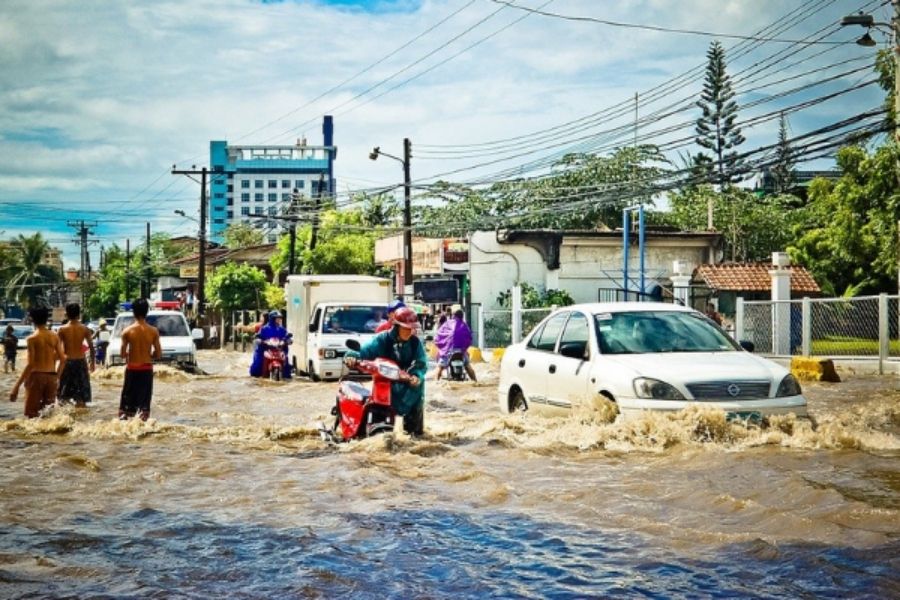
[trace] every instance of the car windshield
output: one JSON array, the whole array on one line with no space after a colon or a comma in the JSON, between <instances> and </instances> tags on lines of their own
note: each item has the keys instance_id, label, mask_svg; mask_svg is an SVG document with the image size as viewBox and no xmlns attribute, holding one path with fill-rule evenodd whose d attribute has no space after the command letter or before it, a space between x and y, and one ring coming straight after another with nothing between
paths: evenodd
<instances>
[{"instance_id":1,"label":"car windshield","mask_svg":"<svg viewBox=\"0 0 900 600\"><path fill-rule=\"evenodd\" d=\"M669 352L712 352L739 351L740 347L708 319L698 313L675 311L636 311L632 312L611 312L595 314L594 318L601 352L605 354L635 354Z\"/></svg>"},{"instance_id":2,"label":"car windshield","mask_svg":"<svg viewBox=\"0 0 900 600\"><path fill-rule=\"evenodd\" d=\"M374 332L379 323L384 320L383 310L379 307L351 305L327 307L324 314L323 333L370 333Z\"/></svg>"},{"instance_id":3,"label":"car windshield","mask_svg":"<svg viewBox=\"0 0 900 600\"><path fill-rule=\"evenodd\" d=\"M156 327L159 331L161 337L184 336L190 336L183 317L179 313L168 315L148 315L146 320L148 324ZM132 324L135 320L132 315L118 317L113 334L114 337L120 337L125 328Z\"/></svg>"},{"instance_id":4,"label":"car windshield","mask_svg":"<svg viewBox=\"0 0 900 600\"><path fill-rule=\"evenodd\" d=\"M13 326L13 335L20 339L30 336L34 332L34 328L31 326Z\"/></svg>"}]
</instances>

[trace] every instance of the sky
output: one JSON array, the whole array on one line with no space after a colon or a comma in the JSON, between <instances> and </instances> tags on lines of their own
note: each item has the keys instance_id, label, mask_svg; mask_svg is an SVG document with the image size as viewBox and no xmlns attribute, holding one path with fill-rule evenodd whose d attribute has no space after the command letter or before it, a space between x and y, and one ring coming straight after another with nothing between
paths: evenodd
<instances>
[{"instance_id":1,"label":"sky","mask_svg":"<svg viewBox=\"0 0 900 600\"><path fill-rule=\"evenodd\" d=\"M706 51L714 38L723 43L740 104L747 150L775 142L778 110L787 110L790 135L797 136L879 106L884 94L873 84L794 111L796 105L869 82L875 51L852 43L864 30L838 27L841 16L864 10L880 21L890 20L890 4L881 0L510 0L509 5L495 0L122 0L3 0L0 9L0 239L40 232L62 251L66 267L79 266L72 222L93 222L90 252L96 269L100 246L139 244L146 227L175 236L196 234L198 224L173 212L198 215L199 184L169 170L207 164L210 139L247 144L293 144L300 136L320 145L322 115L333 114L338 155L334 170L339 194L402 183L400 163L367 159L373 146L400 156L404 137L412 140L411 177L422 184L440 178L469 183L519 175L540 176L566 151L606 152L633 141L634 95L638 94L638 133L642 142L663 144L692 135L691 127L664 134L665 127L697 119L699 110L685 107L701 90ZM596 20L703 32L699 35L612 25ZM583 19L574 20L525 12L517 6ZM779 39L753 42L729 36L753 36ZM688 142L669 152L697 152ZM824 157L810 166L826 169L832 162ZM845 44L791 44L809 39ZM688 72L677 87L666 84ZM872 32L882 46L886 36Z\"/></svg>"}]
</instances>

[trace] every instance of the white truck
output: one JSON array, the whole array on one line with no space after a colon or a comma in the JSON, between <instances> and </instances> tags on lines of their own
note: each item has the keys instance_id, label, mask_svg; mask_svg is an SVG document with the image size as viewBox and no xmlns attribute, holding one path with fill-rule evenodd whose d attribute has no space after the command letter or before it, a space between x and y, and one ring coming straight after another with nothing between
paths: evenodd
<instances>
[{"instance_id":1,"label":"white truck","mask_svg":"<svg viewBox=\"0 0 900 600\"><path fill-rule=\"evenodd\" d=\"M322 379L339 379L344 372L343 357L347 350L345 343L348 338L356 339L362 344L375 335L375 327L386 318L386 307L392 297L391 283L389 279L360 275L290 275L285 283L285 295L287 306L286 328L293 336L294 367L314 381Z\"/></svg>"}]
</instances>

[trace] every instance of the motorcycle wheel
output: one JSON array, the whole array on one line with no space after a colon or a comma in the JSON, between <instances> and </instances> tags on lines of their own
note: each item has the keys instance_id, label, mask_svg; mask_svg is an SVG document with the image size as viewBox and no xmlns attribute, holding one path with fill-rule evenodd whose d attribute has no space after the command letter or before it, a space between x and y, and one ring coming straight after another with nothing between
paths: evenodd
<instances>
[{"instance_id":1,"label":"motorcycle wheel","mask_svg":"<svg viewBox=\"0 0 900 600\"><path fill-rule=\"evenodd\" d=\"M277 368L270 370L269 377L271 381L281 381L281 370Z\"/></svg>"}]
</instances>

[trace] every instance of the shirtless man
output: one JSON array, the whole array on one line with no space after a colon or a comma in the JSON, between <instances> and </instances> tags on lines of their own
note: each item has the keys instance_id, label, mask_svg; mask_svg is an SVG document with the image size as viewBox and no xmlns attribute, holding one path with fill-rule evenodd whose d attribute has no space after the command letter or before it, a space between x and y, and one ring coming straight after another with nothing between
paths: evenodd
<instances>
[{"instance_id":1,"label":"shirtless man","mask_svg":"<svg viewBox=\"0 0 900 600\"><path fill-rule=\"evenodd\" d=\"M127 327L122 334L121 357L127 362L118 416L122 420L134 417L138 412L141 420L146 421L149 417L153 383L152 359L161 359L162 353L159 333L156 328L146 323L146 318L149 308L148 301L142 297L132 302L132 310L136 322Z\"/></svg>"},{"instance_id":2,"label":"shirtless man","mask_svg":"<svg viewBox=\"0 0 900 600\"><path fill-rule=\"evenodd\" d=\"M55 403L58 384L58 376L62 371L66 362L66 355L61 341L55 333L47 329L49 311L46 307L32 308L29 313L36 330L27 340L27 364L10 392L10 401L16 401L20 385L26 381L26 394L24 413L27 418L34 418L39 416L42 409Z\"/></svg>"},{"instance_id":3,"label":"shirtless man","mask_svg":"<svg viewBox=\"0 0 900 600\"><path fill-rule=\"evenodd\" d=\"M66 305L67 324L59 328L58 334L62 342L67 359L65 366L60 377L58 398L62 401L73 400L78 407L83 407L91 402L91 393L90 374L95 368L95 352L92 331L80 322L80 307L76 302ZM86 342L89 350L89 363L85 356L83 346Z\"/></svg>"}]
</instances>

